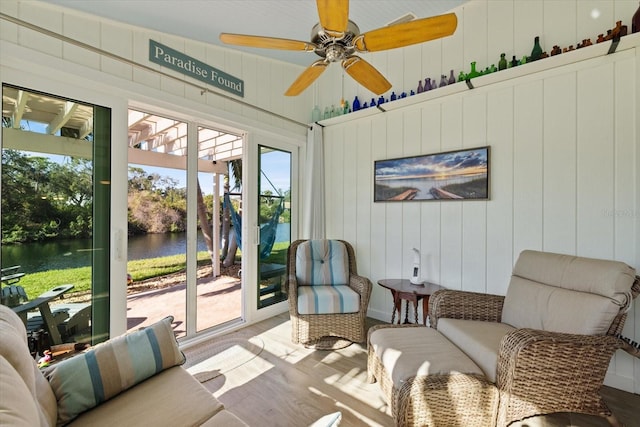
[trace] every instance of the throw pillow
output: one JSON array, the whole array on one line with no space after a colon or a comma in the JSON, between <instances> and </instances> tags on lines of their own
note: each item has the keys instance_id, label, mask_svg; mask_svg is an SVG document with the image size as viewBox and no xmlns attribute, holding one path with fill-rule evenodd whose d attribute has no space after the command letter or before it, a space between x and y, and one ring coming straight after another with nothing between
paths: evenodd
<instances>
[{"instance_id":1,"label":"throw pillow","mask_svg":"<svg viewBox=\"0 0 640 427\"><path fill-rule=\"evenodd\" d=\"M169 316L150 326L101 343L89 351L53 365L43 372L50 384L58 402L58 425L63 425L71 421L81 413L96 406L165 369L184 363L185 357L179 349L172 327L173 317Z\"/></svg>"},{"instance_id":2,"label":"throw pillow","mask_svg":"<svg viewBox=\"0 0 640 427\"><path fill-rule=\"evenodd\" d=\"M299 245L296 252L296 278L299 285L327 285L332 286L349 284L349 269L347 249L343 243L337 240L308 240Z\"/></svg>"}]
</instances>

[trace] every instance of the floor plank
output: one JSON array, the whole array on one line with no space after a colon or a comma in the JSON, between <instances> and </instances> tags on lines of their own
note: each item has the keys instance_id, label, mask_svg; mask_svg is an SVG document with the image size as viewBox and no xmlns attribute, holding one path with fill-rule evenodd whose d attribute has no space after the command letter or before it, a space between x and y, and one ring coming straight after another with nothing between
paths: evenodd
<instances>
[{"instance_id":1,"label":"floor plank","mask_svg":"<svg viewBox=\"0 0 640 427\"><path fill-rule=\"evenodd\" d=\"M341 426L394 426L390 410L378 385L366 383L366 345L354 344L344 349L335 351L316 351L291 343L291 332L288 314L282 314L224 336L229 337L263 340L264 348L258 357L209 381L203 383L224 405L251 426L295 427L309 425L324 415L338 411L342 413ZM640 427L640 396L605 387L602 395L618 418L628 427ZM596 427L609 425L604 419L574 414L555 414L550 416L530 418L520 423L513 423L513 427ZM382 322L372 319L368 319L368 326ZM183 350L188 360L190 348Z\"/></svg>"}]
</instances>

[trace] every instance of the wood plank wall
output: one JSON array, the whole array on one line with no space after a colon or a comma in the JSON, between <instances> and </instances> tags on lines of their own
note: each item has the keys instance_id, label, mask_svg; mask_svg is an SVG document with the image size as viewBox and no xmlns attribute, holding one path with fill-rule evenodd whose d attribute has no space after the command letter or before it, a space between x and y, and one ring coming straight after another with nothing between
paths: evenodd
<instances>
[{"instance_id":1,"label":"wood plank wall","mask_svg":"<svg viewBox=\"0 0 640 427\"><path fill-rule=\"evenodd\" d=\"M521 250L526 248L624 261L640 270L638 247L638 170L640 57L634 48L629 50L498 83L490 86L430 100L400 109L324 127L327 204L327 237L345 239L355 244L360 272L375 282L381 278L410 277L413 247L421 249L423 276L448 288L505 294L512 266ZM526 53L530 51L534 35L568 44L597 33L622 16L627 24L638 5L635 1L474 1L459 10L459 30L453 38L375 57L375 64L398 85L416 85L421 75L436 75L432 67L447 70L477 59L481 65L494 61L501 51ZM377 160L482 146L490 145L490 201L373 203L373 162ZM606 383L628 391L640 392L640 363L620 351L613 360ZM390 319L392 304L389 292L375 285L369 311L374 318ZM640 342L640 304L637 300L626 325L624 334ZM365 99L371 98L361 88L345 84L345 88ZM601 18L594 24L590 12L599 8Z\"/></svg>"}]
</instances>

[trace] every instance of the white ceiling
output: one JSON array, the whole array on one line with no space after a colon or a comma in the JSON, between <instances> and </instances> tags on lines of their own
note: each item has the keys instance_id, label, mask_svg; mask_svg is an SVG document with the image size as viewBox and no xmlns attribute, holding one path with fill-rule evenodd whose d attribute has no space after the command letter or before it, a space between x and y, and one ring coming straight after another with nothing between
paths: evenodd
<instances>
[{"instance_id":1,"label":"white ceiling","mask_svg":"<svg viewBox=\"0 0 640 427\"><path fill-rule=\"evenodd\" d=\"M42 0L47 2L125 23L216 45L222 45L218 37L221 32L270 36L305 41L309 40L312 27L318 22L316 2L311 0L104 0ZM409 12L420 18L444 14L469 0L350 0L349 17L359 26L361 33L384 26ZM318 58L313 53L234 47L255 54L296 64L306 66Z\"/></svg>"}]
</instances>

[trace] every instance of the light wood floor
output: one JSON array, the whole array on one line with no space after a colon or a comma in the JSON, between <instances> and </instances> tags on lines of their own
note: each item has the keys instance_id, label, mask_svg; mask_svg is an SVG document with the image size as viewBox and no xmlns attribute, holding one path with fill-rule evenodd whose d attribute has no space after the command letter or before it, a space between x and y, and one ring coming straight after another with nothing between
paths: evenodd
<instances>
[{"instance_id":1,"label":"light wood floor","mask_svg":"<svg viewBox=\"0 0 640 427\"><path fill-rule=\"evenodd\" d=\"M290 427L307 426L323 416L338 411L342 413L341 426L394 426L390 410L378 385L366 383L366 345L353 344L339 351L316 351L292 344L289 314L281 314L223 337L260 339L264 344L264 349L257 357L203 384L209 390L230 410L251 426L285 426ZM605 387L603 395L611 409L626 427L640 427L640 396ZM551 416L531 418L512 426L525 427L577 427L608 426L604 419L573 414L555 414ZM370 324L382 323L370 318ZM183 351L189 359L189 348Z\"/></svg>"}]
</instances>

